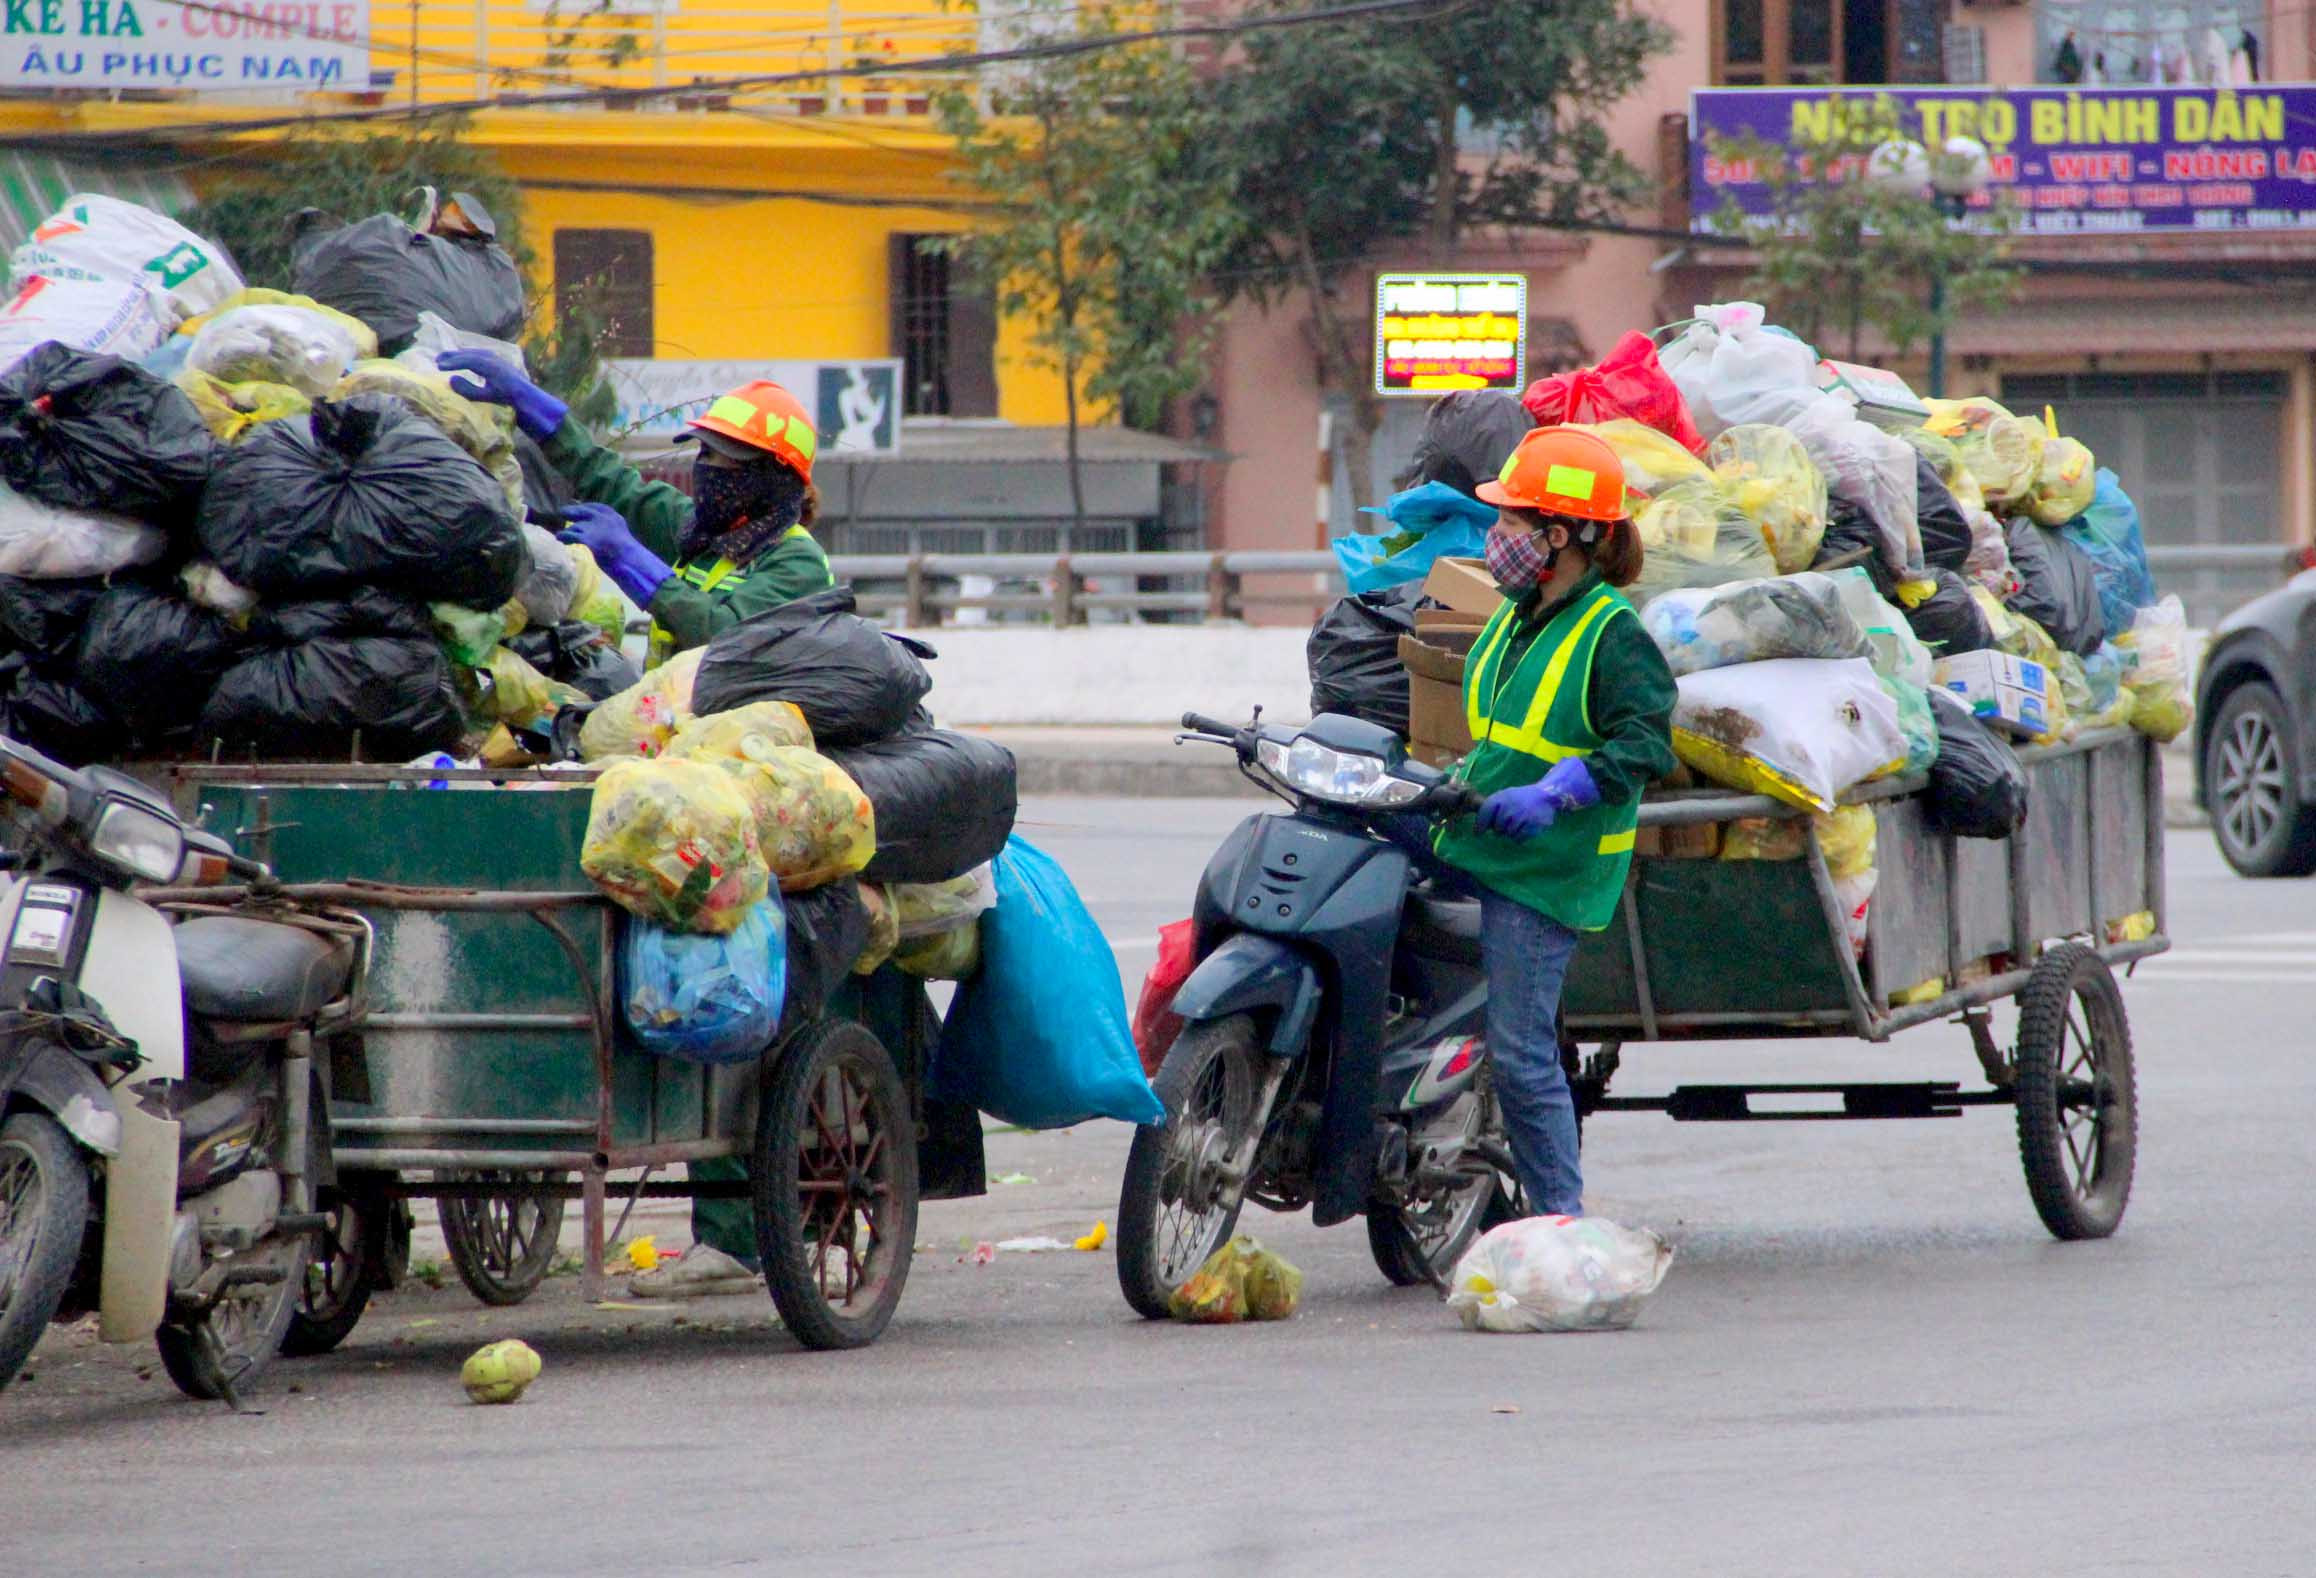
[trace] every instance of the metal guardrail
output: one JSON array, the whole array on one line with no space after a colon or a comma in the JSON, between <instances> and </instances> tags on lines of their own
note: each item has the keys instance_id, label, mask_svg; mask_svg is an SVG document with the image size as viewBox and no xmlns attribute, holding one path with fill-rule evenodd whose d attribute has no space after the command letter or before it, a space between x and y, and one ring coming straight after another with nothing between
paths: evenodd
<instances>
[{"instance_id":1,"label":"metal guardrail","mask_svg":"<svg viewBox=\"0 0 2316 1578\"><path fill-rule=\"evenodd\" d=\"M897 617L910 627L927 628L964 609L1047 615L1056 624L1084 623L1090 614L1193 616L1213 620L1243 618L1250 609L1301 607L1314 614L1344 592L1337 562L1332 552L1304 551L1192 551L990 554L836 555L832 561L838 578L857 584L864 612ZM2147 557L2158 578L2193 577L2191 614L2204 621L2224 610L2205 604L2238 601L2269 588L2305 566L2306 546L2293 544L2150 545ZM986 578L992 589L970 593L962 588L969 578Z\"/></svg>"}]
</instances>

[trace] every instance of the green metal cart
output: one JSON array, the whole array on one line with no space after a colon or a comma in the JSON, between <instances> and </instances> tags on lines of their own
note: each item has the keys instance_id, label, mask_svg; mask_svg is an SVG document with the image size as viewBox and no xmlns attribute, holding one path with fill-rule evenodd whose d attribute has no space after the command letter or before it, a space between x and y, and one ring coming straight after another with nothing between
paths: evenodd
<instances>
[{"instance_id":1,"label":"green metal cart","mask_svg":"<svg viewBox=\"0 0 2316 1578\"><path fill-rule=\"evenodd\" d=\"M376 1224L403 1199L436 1199L460 1274L490 1303L519 1300L547 1271L565 1198L582 1202L584 1296L602 1297L612 1197L737 1196L750 1202L770 1289L788 1329L810 1347L854 1347L872 1341L889 1321L908 1275L920 1189L920 1149L944 1194L980 1192L978 1125L928 1122L922 1077L937 1026L922 983L890 969L840 984L819 1014L787 1025L759 1062L711 1067L645 1053L628 1038L616 999L618 914L579 869L592 773L264 764L161 767L183 813L269 863L282 887L274 897L357 912L373 929L363 1016L329 1061L335 1197ZM669 1179L666 1168L733 1158L745 1163L746 1181ZM314 1348L342 1338L353 1322L329 1305L301 1328ZM269 895L229 889L169 893L178 902L264 903ZM361 1257L348 1250L331 1273L359 1280Z\"/></svg>"}]
</instances>

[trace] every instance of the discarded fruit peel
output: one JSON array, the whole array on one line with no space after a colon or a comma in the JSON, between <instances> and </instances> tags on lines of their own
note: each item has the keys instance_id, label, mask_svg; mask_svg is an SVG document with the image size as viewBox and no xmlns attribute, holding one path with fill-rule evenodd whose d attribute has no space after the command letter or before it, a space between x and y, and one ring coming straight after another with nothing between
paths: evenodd
<instances>
[{"instance_id":1,"label":"discarded fruit peel","mask_svg":"<svg viewBox=\"0 0 2316 1578\"><path fill-rule=\"evenodd\" d=\"M461 1369L461 1381L472 1401L479 1404L511 1404L520 1398L527 1386L539 1376L543 1366L539 1354L519 1339L505 1339L485 1346L467 1359Z\"/></svg>"}]
</instances>

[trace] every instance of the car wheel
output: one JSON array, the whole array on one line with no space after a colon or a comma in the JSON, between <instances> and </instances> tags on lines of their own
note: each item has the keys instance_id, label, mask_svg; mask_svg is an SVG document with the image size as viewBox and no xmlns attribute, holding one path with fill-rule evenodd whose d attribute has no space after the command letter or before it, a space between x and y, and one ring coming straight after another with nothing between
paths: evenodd
<instances>
[{"instance_id":1,"label":"car wheel","mask_svg":"<svg viewBox=\"0 0 2316 1578\"><path fill-rule=\"evenodd\" d=\"M2316 808L2300 795L2295 723L2278 692L2264 682L2249 682L2229 692L2207 734L2204 765L2205 798L2221 854L2237 872L2250 877L2298 876L2316 872Z\"/></svg>"}]
</instances>

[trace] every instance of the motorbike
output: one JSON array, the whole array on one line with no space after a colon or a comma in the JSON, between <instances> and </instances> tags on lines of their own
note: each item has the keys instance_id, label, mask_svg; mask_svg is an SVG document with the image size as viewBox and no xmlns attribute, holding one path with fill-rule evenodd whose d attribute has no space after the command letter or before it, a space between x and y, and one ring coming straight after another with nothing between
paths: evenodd
<instances>
[{"instance_id":1,"label":"motorbike","mask_svg":"<svg viewBox=\"0 0 2316 1578\"><path fill-rule=\"evenodd\" d=\"M270 872L214 835L185 825L164 798L129 776L103 767L73 769L0 737L0 806L16 828L0 903L0 1337L0 1387L17 1374L50 1321L95 1312L102 1341L154 1341L169 1377L187 1395L234 1404L272 1360L308 1292L309 1266L338 1218L328 1142L326 1056L357 1023L370 957L370 929L358 914L295 905L272 893ZM208 889L231 879L250 897L235 907L168 897L167 889Z\"/></svg>"},{"instance_id":2,"label":"motorbike","mask_svg":"<svg viewBox=\"0 0 2316 1578\"><path fill-rule=\"evenodd\" d=\"M1262 724L1259 712L1245 729L1186 713L1178 740L1230 746L1250 779L1286 800L1291 810L1249 816L1209 861L1192 912L1198 962L1172 1002L1181 1027L1154 1081L1168 1122L1136 1131L1121 1191L1118 1268L1125 1299L1145 1317L1164 1318L1170 1296L1232 1233L1245 1200L1285 1213L1309 1207L1321 1227L1364 1215L1376 1266L1394 1284L1439 1286L1478 1233L1521 1212L1482 1035L1487 996L1477 901L1419 881L1410 854L1381 831L1388 818L1434 818L1476 809L1480 796L1460 782L1409 758L1397 734L1348 716L1322 715L1300 729Z\"/></svg>"}]
</instances>

